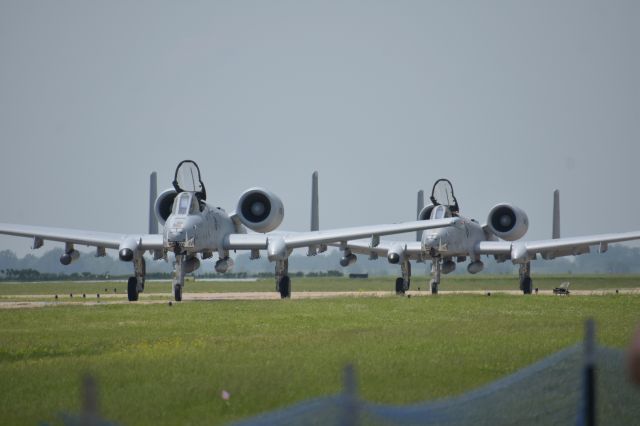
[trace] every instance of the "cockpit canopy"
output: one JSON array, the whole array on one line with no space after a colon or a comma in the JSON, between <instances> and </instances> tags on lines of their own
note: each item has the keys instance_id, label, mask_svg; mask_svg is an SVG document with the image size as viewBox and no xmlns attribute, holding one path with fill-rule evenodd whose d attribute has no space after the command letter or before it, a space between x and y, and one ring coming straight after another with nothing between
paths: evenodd
<instances>
[{"instance_id":1,"label":"cockpit canopy","mask_svg":"<svg viewBox=\"0 0 640 426\"><path fill-rule=\"evenodd\" d=\"M184 160L178 164L175 173L173 185L177 193L189 192L195 194L196 198L200 201L206 200L206 189L201 179L199 167L193 160Z\"/></svg>"},{"instance_id":2,"label":"cockpit canopy","mask_svg":"<svg viewBox=\"0 0 640 426\"><path fill-rule=\"evenodd\" d=\"M450 217L459 213L459 206L454 194L451 182L447 179L438 179L435 183L432 189L432 193L430 198L433 205L436 206L431 213L431 218L441 218ZM448 216L446 216L447 212L443 212L442 209L437 213L438 207L446 207L445 211L448 211ZM440 216L435 217L436 214Z\"/></svg>"},{"instance_id":3,"label":"cockpit canopy","mask_svg":"<svg viewBox=\"0 0 640 426\"><path fill-rule=\"evenodd\" d=\"M199 202L197 198L194 193L190 192L182 192L176 196L173 207L172 212L174 215L178 215L183 216L194 214L199 212Z\"/></svg>"},{"instance_id":4,"label":"cockpit canopy","mask_svg":"<svg viewBox=\"0 0 640 426\"><path fill-rule=\"evenodd\" d=\"M452 213L449 207L448 206L440 205L435 205L431 212L430 219L439 219L450 218L452 217Z\"/></svg>"}]
</instances>

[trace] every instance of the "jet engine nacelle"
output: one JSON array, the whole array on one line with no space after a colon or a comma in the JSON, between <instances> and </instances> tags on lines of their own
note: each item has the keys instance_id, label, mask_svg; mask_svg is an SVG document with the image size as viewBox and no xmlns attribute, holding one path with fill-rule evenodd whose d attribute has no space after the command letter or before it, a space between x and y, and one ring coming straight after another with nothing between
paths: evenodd
<instances>
[{"instance_id":1,"label":"jet engine nacelle","mask_svg":"<svg viewBox=\"0 0 640 426\"><path fill-rule=\"evenodd\" d=\"M175 199L177 195L177 190L170 188L172 189L167 189L160 194L157 198L154 205L154 211L159 223L163 226L172 212L173 204Z\"/></svg>"},{"instance_id":2,"label":"jet engine nacelle","mask_svg":"<svg viewBox=\"0 0 640 426\"><path fill-rule=\"evenodd\" d=\"M284 209L282 201L274 194L262 188L253 188L244 192L240 198L235 212L241 223L255 232L264 233L272 231L280 225L284 217Z\"/></svg>"},{"instance_id":3,"label":"jet engine nacelle","mask_svg":"<svg viewBox=\"0 0 640 426\"><path fill-rule=\"evenodd\" d=\"M525 212L519 208L509 204L504 203L496 205L492 208L488 216L487 225L491 233L500 238L507 241L512 241L517 240L525 235L528 229L529 223L528 218Z\"/></svg>"},{"instance_id":4,"label":"jet engine nacelle","mask_svg":"<svg viewBox=\"0 0 640 426\"><path fill-rule=\"evenodd\" d=\"M418 215L417 220L426 220L430 219L432 210L435 206L431 204L426 206L420 211Z\"/></svg>"}]
</instances>

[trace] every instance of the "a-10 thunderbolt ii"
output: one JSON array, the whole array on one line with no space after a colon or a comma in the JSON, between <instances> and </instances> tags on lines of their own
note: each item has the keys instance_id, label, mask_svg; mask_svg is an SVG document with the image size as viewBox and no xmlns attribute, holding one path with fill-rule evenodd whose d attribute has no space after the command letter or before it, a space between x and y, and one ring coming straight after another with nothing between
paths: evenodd
<instances>
[{"instance_id":1,"label":"a-10 thunderbolt ii","mask_svg":"<svg viewBox=\"0 0 640 426\"><path fill-rule=\"evenodd\" d=\"M417 221L395 224L366 226L319 231L271 233L280 225L284 217L283 203L276 195L262 188L251 188L241 195L235 211L229 214L222 209L208 204L205 186L201 179L199 167L192 160L184 160L177 166L172 188L163 191L155 200L153 209L159 222L165 226L162 234L156 233L151 220L149 234L124 234L12 224L0 224L0 234L33 238L33 248L40 248L46 240L65 242L65 250L59 261L67 266L80 256L74 245L96 246L96 256L104 256L107 249L117 249L120 260L133 263L134 275L128 279L128 299L135 302L144 288L146 267L143 255L147 251L153 253L154 259L166 259L169 252L175 255L173 290L175 301L181 301L185 275L199 268L201 259L210 259L216 251L219 257L215 265L215 270L223 274L234 264L228 254L234 250L250 250L252 259L258 258L261 250L266 250L268 259L275 263L276 289L284 299L291 296L291 283L288 274L288 258L294 248L309 247L310 256L322 250L330 243L346 244L350 239L369 238L375 240L384 235L400 233L451 225L457 219L449 218L433 221ZM246 228L256 232L247 234Z\"/></svg>"},{"instance_id":2,"label":"a-10 thunderbolt ii","mask_svg":"<svg viewBox=\"0 0 640 426\"><path fill-rule=\"evenodd\" d=\"M389 263L400 264L402 276L396 279L395 288L397 294L403 294L410 288L411 268L410 259L423 262L428 260L432 262L430 287L433 294L437 294L442 274L447 274L455 270L457 263L464 262L469 258L467 271L473 275L483 270L484 265L481 259L481 255L492 255L499 262L510 261L519 266L520 289L526 294L532 294L532 283L530 262L540 256L545 259L590 253L590 246L598 245L601 253L607 251L609 243L640 239L640 231L560 238L559 231L559 207L557 191L555 196L552 238L547 240L521 241L528 229L529 219L523 210L509 203L496 204L489 212L486 225L461 215L451 182L446 179L439 179L434 184L430 198L431 204L424 206L421 190L418 197L418 220L440 220L448 218L459 218L457 222L450 226L418 233L417 241L377 241L375 245L365 240L351 241L341 246L344 252L341 262L342 267L354 263L356 259L352 252L368 254L371 260L385 255Z\"/></svg>"}]
</instances>

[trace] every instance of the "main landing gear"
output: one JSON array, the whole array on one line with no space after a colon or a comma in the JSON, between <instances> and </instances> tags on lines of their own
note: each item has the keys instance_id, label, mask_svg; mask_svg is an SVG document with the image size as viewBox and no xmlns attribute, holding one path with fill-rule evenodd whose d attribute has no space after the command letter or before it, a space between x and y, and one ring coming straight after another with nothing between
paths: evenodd
<instances>
[{"instance_id":1,"label":"main landing gear","mask_svg":"<svg viewBox=\"0 0 640 426\"><path fill-rule=\"evenodd\" d=\"M411 267L409 260L404 260L401 264L401 268L402 276L396 279L395 288L396 295L404 295L408 291L410 287Z\"/></svg>"},{"instance_id":2,"label":"main landing gear","mask_svg":"<svg viewBox=\"0 0 640 426\"><path fill-rule=\"evenodd\" d=\"M523 294L532 294L532 280L530 274L531 271L530 262L525 262L527 263L520 264L519 271L519 276L520 288L523 292Z\"/></svg>"},{"instance_id":3,"label":"main landing gear","mask_svg":"<svg viewBox=\"0 0 640 426\"><path fill-rule=\"evenodd\" d=\"M411 269L411 265L408 259L402 262L401 265L402 276L397 278L395 284L395 291L397 295L403 295L410 289ZM432 278L430 282L431 294L438 294L438 292L442 270L442 258L438 256L432 258L432 270L431 268Z\"/></svg>"},{"instance_id":4,"label":"main landing gear","mask_svg":"<svg viewBox=\"0 0 640 426\"><path fill-rule=\"evenodd\" d=\"M275 279L276 281L276 291L280 293L282 299L290 298L291 294L291 281L288 275L288 259L276 261Z\"/></svg>"},{"instance_id":5,"label":"main landing gear","mask_svg":"<svg viewBox=\"0 0 640 426\"><path fill-rule=\"evenodd\" d=\"M139 297L139 293L143 293L144 289L146 270L146 266L144 258L140 255L134 257L133 261L134 265L134 276L129 277L127 287L128 301L137 301Z\"/></svg>"},{"instance_id":6,"label":"main landing gear","mask_svg":"<svg viewBox=\"0 0 640 426\"><path fill-rule=\"evenodd\" d=\"M174 277L172 285L175 301L182 301L182 291L184 286L185 272L184 263L186 259L186 255L183 254L175 256L175 264Z\"/></svg>"}]
</instances>

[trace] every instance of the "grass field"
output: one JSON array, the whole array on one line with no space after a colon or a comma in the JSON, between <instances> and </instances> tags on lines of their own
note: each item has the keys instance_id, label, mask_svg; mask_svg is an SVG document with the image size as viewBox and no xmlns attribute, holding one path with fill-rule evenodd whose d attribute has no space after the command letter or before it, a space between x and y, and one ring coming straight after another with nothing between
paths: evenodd
<instances>
[{"instance_id":1,"label":"grass field","mask_svg":"<svg viewBox=\"0 0 640 426\"><path fill-rule=\"evenodd\" d=\"M98 294L114 294L126 294L126 281L93 282L86 283L82 282L18 283L0 283L0 300L10 300L11 296L36 294L41 295L65 295L74 294L76 298L83 293L94 296ZM301 291L393 291L395 287L395 277L374 277L367 279L292 277L292 292ZM569 276L541 275L534 277L534 286L544 290L553 289L565 281L571 282L571 290L621 289L632 288L640 288L640 275L603 275ZM439 289L444 291L459 290L517 290L519 285L517 276L504 275L494 276L451 275L443 278ZM187 281L184 293L221 292L275 292L275 283L274 279L262 279L254 282L233 281L229 282L195 281ZM145 293L171 293L171 282L148 281L145 287ZM428 278L423 276L412 276L411 290L429 291Z\"/></svg>"},{"instance_id":2,"label":"grass field","mask_svg":"<svg viewBox=\"0 0 640 426\"><path fill-rule=\"evenodd\" d=\"M564 297L453 295L421 298L339 298L315 300L217 301L149 305L137 304L85 306L59 306L35 309L0 309L0 424L36 424L41 421L56 424L59 412L78 413L80 404L79 389L82 375L89 372L98 380L102 415L121 424L219 424L288 405L308 398L340 392L341 370L346 363L355 363L362 397L371 401L400 404L459 394L506 375L582 340L584 318L596 318L599 344L625 348L633 330L640 321L640 295ZM391 278L364 281L299 279L293 282L297 288L331 290L332 286L352 286L388 290ZM253 283L189 283L191 291L205 291L197 286L225 291L273 290L270 281ZM517 287L512 276L504 280L449 280L442 285L467 285L474 288ZM47 294L48 284L0 284L3 299L30 287L30 293ZM637 277L614 277L599 286L636 287ZM554 286L567 279L577 286L580 277L537 278L535 286ZM61 284L49 290L81 291L106 284ZM228 403L219 398L223 389L232 394ZM149 284L164 292L168 283ZM585 276L583 285L597 285Z\"/></svg>"}]
</instances>

